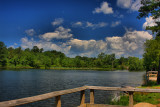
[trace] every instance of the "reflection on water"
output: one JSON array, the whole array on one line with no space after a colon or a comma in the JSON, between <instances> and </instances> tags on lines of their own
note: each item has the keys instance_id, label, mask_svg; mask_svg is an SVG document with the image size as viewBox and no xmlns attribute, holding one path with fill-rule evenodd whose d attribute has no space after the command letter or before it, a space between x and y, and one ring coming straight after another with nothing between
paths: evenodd
<instances>
[{"instance_id":1,"label":"reflection on water","mask_svg":"<svg viewBox=\"0 0 160 107\"><path fill-rule=\"evenodd\" d=\"M30 69L27 69L23 70L0 70L0 101L10 100L15 99L37 95L42 94L49 92L67 89L69 89L86 85L103 86L118 86L116 87L125 86L134 86L132 87L138 86L142 84L142 77L145 72L139 72L117 71L113 71L115 72L107 71L101 71L71 70L44 70ZM67 107L74 107L80 104L80 93L78 92L62 96L62 106ZM109 99L113 96L115 92L111 91L100 91L96 90L95 93L95 103L108 103ZM40 106L44 107L45 106L47 107L54 106L54 98L47 100L33 103L25 106ZM86 102L89 102L89 90L87 90L86 93Z\"/></svg>"}]
</instances>

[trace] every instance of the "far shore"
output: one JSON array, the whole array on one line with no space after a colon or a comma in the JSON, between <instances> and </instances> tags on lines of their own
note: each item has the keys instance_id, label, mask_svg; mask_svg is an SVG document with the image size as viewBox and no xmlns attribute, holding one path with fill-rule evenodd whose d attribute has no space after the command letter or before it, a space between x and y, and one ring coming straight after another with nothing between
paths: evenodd
<instances>
[{"instance_id":1,"label":"far shore","mask_svg":"<svg viewBox=\"0 0 160 107\"><path fill-rule=\"evenodd\" d=\"M29 67L25 67L19 66L15 67L11 66L13 67L0 67L0 69L47 69L60 70L91 70L104 71L110 71L123 70L129 70L127 69L118 69L112 68L114 69L110 68L93 68L95 67L89 68L85 68L79 67L81 68L71 67L53 67L47 68L43 67L37 68ZM133 71L136 72L141 72L139 71ZM143 71L145 70L140 70Z\"/></svg>"}]
</instances>

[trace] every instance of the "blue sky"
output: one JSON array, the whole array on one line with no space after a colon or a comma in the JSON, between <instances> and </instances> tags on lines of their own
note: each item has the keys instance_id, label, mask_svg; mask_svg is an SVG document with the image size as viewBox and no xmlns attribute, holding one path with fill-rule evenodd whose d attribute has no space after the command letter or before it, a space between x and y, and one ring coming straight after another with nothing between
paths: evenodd
<instances>
[{"instance_id":1,"label":"blue sky","mask_svg":"<svg viewBox=\"0 0 160 107\"><path fill-rule=\"evenodd\" d=\"M63 52L69 57L73 57L77 55L93 57L98 55L99 53L103 52L107 54L115 53L117 57L118 56L133 56L142 57L143 51L143 44L146 39L151 39L152 35L146 31L144 29L146 25L154 25L152 17L144 18L140 20L136 18L138 14L138 10L140 6L140 0L0 0L0 41L2 41L9 47L11 46L15 48L20 46L24 49L27 48L31 48L35 45L46 50L55 50Z\"/></svg>"}]
</instances>

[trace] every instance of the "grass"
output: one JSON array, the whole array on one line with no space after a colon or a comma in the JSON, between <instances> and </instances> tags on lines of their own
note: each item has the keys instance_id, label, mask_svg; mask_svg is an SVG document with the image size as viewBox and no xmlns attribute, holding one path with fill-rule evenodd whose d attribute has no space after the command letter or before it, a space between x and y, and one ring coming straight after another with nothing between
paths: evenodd
<instances>
[{"instance_id":1,"label":"grass","mask_svg":"<svg viewBox=\"0 0 160 107\"><path fill-rule=\"evenodd\" d=\"M149 82L145 82L142 86L143 87L151 87L156 86L160 86L160 85L158 85L156 81L147 81Z\"/></svg>"},{"instance_id":2,"label":"grass","mask_svg":"<svg viewBox=\"0 0 160 107\"><path fill-rule=\"evenodd\" d=\"M144 102L148 103L153 104L155 105L160 103L160 93L145 93L135 92L133 95L134 104L141 103L139 102ZM129 98L128 94L121 94L120 97L121 98L117 101L111 101L110 104L115 105L119 105L128 106L129 104ZM144 82L146 83L141 86L136 88L140 88L153 89L160 89L160 85L158 85L156 81L147 81L149 82Z\"/></svg>"},{"instance_id":3,"label":"grass","mask_svg":"<svg viewBox=\"0 0 160 107\"><path fill-rule=\"evenodd\" d=\"M136 104L142 102L150 103L155 105L160 103L160 93L145 93L135 92L133 96L134 104ZM110 104L113 105L119 105L128 106L129 104L129 96L127 95L121 95L120 99L117 101L111 101Z\"/></svg>"}]
</instances>

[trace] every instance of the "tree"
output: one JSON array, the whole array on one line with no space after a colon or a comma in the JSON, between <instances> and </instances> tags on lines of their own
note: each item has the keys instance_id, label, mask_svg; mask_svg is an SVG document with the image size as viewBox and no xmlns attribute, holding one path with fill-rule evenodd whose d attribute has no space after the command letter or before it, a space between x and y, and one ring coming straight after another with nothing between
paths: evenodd
<instances>
[{"instance_id":1,"label":"tree","mask_svg":"<svg viewBox=\"0 0 160 107\"><path fill-rule=\"evenodd\" d=\"M148 17L150 14L151 16L155 21L155 22L157 25L151 27L149 26L146 27L146 30L150 30L154 33L155 32L157 36L160 36L160 22L157 20L160 16L160 4L159 0L142 0L141 3L142 5L139 10L139 16L136 17L139 19L144 17Z\"/></svg>"},{"instance_id":2,"label":"tree","mask_svg":"<svg viewBox=\"0 0 160 107\"><path fill-rule=\"evenodd\" d=\"M42 53L44 49L42 48L38 51L41 53Z\"/></svg>"},{"instance_id":3,"label":"tree","mask_svg":"<svg viewBox=\"0 0 160 107\"><path fill-rule=\"evenodd\" d=\"M157 21L157 20L160 16L160 4L159 0L142 0L141 2L142 6L140 7L139 12L140 12L138 17L136 18L140 18L138 19L145 17L151 16L155 21L156 25L151 27L149 26L146 27L146 30L150 30L154 33L156 33L156 38L152 40L147 41L145 44L145 52L143 56L144 56L144 64L146 68L146 70L150 70L154 69L152 68L157 69L157 64L159 64L158 74L157 79L157 83L160 84L160 63L159 63L160 61L160 54L159 50L160 48L156 48L160 42L159 37L160 39L160 22ZM155 43L159 42L158 43L158 44ZM158 59L159 61L157 61Z\"/></svg>"},{"instance_id":4,"label":"tree","mask_svg":"<svg viewBox=\"0 0 160 107\"><path fill-rule=\"evenodd\" d=\"M36 46L32 46L34 47L30 50L33 52L38 53L40 51L38 47Z\"/></svg>"},{"instance_id":5,"label":"tree","mask_svg":"<svg viewBox=\"0 0 160 107\"><path fill-rule=\"evenodd\" d=\"M6 66L7 62L7 49L4 43L0 41L0 64L2 67Z\"/></svg>"}]
</instances>

